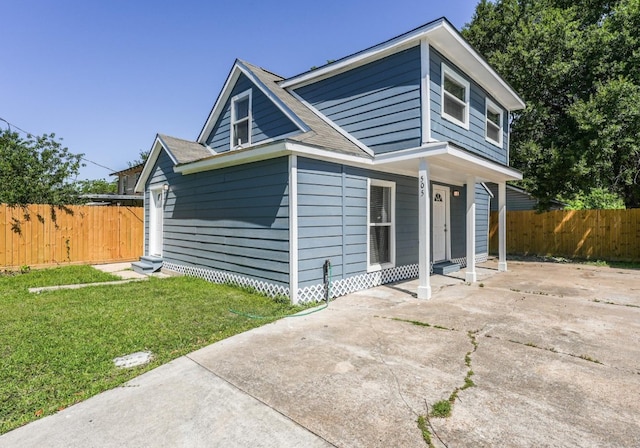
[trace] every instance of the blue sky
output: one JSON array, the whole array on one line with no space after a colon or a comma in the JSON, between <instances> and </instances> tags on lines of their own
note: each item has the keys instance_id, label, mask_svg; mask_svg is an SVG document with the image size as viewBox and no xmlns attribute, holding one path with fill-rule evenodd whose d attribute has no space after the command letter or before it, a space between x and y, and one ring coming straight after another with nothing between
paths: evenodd
<instances>
[{"instance_id":1,"label":"blue sky","mask_svg":"<svg viewBox=\"0 0 640 448\"><path fill-rule=\"evenodd\" d=\"M86 159L116 170L127 168L127 162L136 159L141 150L149 150L157 132L192 140L196 138L236 58L243 59L283 76L288 77L379 43L444 15L459 29L470 21L478 0L317 1L313 2L218 0L205 1L67 0L7 0L1 4L2 24L0 28L3 56L0 66L0 117L33 134L55 133L72 152L85 154ZM109 170L85 161L79 179L108 178Z\"/></svg>"}]
</instances>

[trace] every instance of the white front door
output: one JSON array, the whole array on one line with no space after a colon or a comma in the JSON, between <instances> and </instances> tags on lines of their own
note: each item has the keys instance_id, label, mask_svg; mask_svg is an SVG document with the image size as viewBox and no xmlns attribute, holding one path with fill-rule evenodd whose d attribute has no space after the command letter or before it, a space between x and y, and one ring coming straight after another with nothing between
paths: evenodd
<instances>
[{"instance_id":1,"label":"white front door","mask_svg":"<svg viewBox=\"0 0 640 448\"><path fill-rule=\"evenodd\" d=\"M435 185L433 187L432 215L433 253L433 261L434 263L449 259L449 250L450 244L449 239L449 188L441 186Z\"/></svg>"},{"instance_id":2,"label":"white front door","mask_svg":"<svg viewBox=\"0 0 640 448\"><path fill-rule=\"evenodd\" d=\"M163 214L164 192L162 188L150 189L149 228L149 256L162 256L162 250L163 240L162 236L163 228Z\"/></svg>"}]
</instances>

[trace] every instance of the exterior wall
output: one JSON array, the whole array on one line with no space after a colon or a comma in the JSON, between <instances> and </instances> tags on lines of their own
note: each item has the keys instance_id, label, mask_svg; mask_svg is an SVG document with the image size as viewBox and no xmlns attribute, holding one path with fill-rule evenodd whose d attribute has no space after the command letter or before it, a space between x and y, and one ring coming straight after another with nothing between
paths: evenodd
<instances>
[{"instance_id":1,"label":"exterior wall","mask_svg":"<svg viewBox=\"0 0 640 448\"><path fill-rule=\"evenodd\" d=\"M230 131L231 109L231 100L234 96L252 88L252 126L251 143L255 144L265 140L294 132L299 129L266 97L266 95L245 76L241 75L233 88L221 114L206 141L209 146L218 153L230 150Z\"/></svg>"},{"instance_id":2,"label":"exterior wall","mask_svg":"<svg viewBox=\"0 0 640 448\"><path fill-rule=\"evenodd\" d=\"M416 46L362 66L300 88L294 91L342 128L377 153L381 153L419 146L421 142L420 80L421 72L420 47Z\"/></svg>"},{"instance_id":3,"label":"exterior wall","mask_svg":"<svg viewBox=\"0 0 640 448\"><path fill-rule=\"evenodd\" d=\"M440 141L448 141L457 144L466 149L496 162L507 165L507 146L508 114L503 107L503 144L501 148L485 140L485 125L486 121L485 106L485 99L488 95L483 89L431 47L430 52L430 82L431 112L431 138ZM469 126L468 130L456 124L441 117L441 69L443 61L458 74L470 82L470 97ZM489 96L494 103L499 103Z\"/></svg>"},{"instance_id":4,"label":"exterior wall","mask_svg":"<svg viewBox=\"0 0 640 448\"><path fill-rule=\"evenodd\" d=\"M386 174L299 157L298 165L299 287L305 288L322 282L322 265L327 258L331 261L333 280L339 280L367 273L367 178L392 181L396 183L396 217L395 224L396 246L396 267L418 263L417 239L418 235L418 216L417 179L409 177Z\"/></svg>"},{"instance_id":5,"label":"exterior wall","mask_svg":"<svg viewBox=\"0 0 640 448\"><path fill-rule=\"evenodd\" d=\"M535 210L537 205L537 200L527 194L508 188L506 188L506 200L507 210L517 211L530 210ZM491 201L491 211L498 211L498 185L494 183L487 183L487 186L491 191L495 199Z\"/></svg>"},{"instance_id":6,"label":"exterior wall","mask_svg":"<svg viewBox=\"0 0 640 448\"><path fill-rule=\"evenodd\" d=\"M172 164L168 156L162 151L147 185L147 199L149 185L166 183L170 185L164 210L163 257L165 263L224 271L288 287L289 275L288 161L286 157L182 176L174 173ZM145 231L148 236L148 206L145 210Z\"/></svg>"},{"instance_id":7,"label":"exterior wall","mask_svg":"<svg viewBox=\"0 0 640 448\"><path fill-rule=\"evenodd\" d=\"M475 188L476 210L476 221L475 225L476 229L475 235L476 241L476 255L483 254L488 254L488 243L489 221L489 213L490 195L482 185L483 184L476 184Z\"/></svg>"}]
</instances>

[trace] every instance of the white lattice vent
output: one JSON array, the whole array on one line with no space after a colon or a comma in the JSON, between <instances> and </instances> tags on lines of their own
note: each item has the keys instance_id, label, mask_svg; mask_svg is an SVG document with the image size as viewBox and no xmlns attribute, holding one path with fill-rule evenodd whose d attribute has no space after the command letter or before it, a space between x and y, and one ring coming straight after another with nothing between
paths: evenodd
<instances>
[{"instance_id":1,"label":"white lattice vent","mask_svg":"<svg viewBox=\"0 0 640 448\"><path fill-rule=\"evenodd\" d=\"M222 284L226 283L244 287L252 288L261 293L271 297L284 296L289 297L289 288L284 286L227 272L203 268L188 266L165 262L163 268L180 273L184 275L200 278L215 283Z\"/></svg>"},{"instance_id":2,"label":"white lattice vent","mask_svg":"<svg viewBox=\"0 0 640 448\"><path fill-rule=\"evenodd\" d=\"M355 292L367 289L384 284L412 278L418 277L419 268L417 264L412 264L383 270L349 277L332 282L330 294L332 298L340 297ZM298 290L298 297L300 302L319 301L324 299L324 288L323 284L315 284Z\"/></svg>"}]
</instances>

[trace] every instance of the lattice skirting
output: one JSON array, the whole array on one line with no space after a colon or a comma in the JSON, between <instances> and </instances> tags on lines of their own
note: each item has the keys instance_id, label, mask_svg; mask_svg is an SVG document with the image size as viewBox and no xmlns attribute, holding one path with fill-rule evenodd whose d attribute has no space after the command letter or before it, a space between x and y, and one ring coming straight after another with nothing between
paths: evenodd
<instances>
[{"instance_id":1,"label":"lattice skirting","mask_svg":"<svg viewBox=\"0 0 640 448\"><path fill-rule=\"evenodd\" d=\"M283 296L290 297L289 290L287 286L272 283L227 272L204 268L188 266L173 263L165 262L163 268L185 275L201 278L214 283L227 283L251 288L270 297ZM357 275L343 279L333 281L330 290L330 297L335 298L384 284L418 277L419 273L418 264L411 264L374 272ZM303 303L308 302L317 302L325 299L324 284L320 283L298 289L298 301ZM482 263L488 259L488 253L476 254L476 263ZM466 257L450 260L459 264L466 268Z\"/></svg>"},{"instance_id":2,"label":"lattice skirting","mask_svg":"<svg viewBox=\"0 0 640 448\"><path fill-rule=\"evenodd\" d=\"M354 292L397 281L418 277L418 264L413 264L383 270L375 272L358 275L338 280L332 282L330 292L330 298L336 298ZM301 302L309 302L324 300L324 284L317 284L298 289L298 300Z\"/></svg>"},{"instance_id":3,"label":"lattice skirting","mask_svg":"<svg viewBox=\"0 0 640 448\"><path fill-rule=\"evenodd\" d=\"M488 253L484 253L482 254L476 254L476 263L482 263L487 261L488 259ZM460 264L461 267L466 267L466 257L460 257L462 258L457 258L451 259L451 262Z\"/></svg>"},{"instance_id":4,"label":"lattice skirting","mask_svg":"<svg viewBox=\"0 0 640 448\"><path fill-rule=\"evenodd\" d=\"M227 272L204 268L180 265L179 264L164 262L163 268L185 275L195 277L201 278L208 281L221 284L226 283L252 288L261 293L271 297L282 296L289 297L289 288L285 286L272 283L265 281L239 275Z\"/></svg>"}]
</instances>

